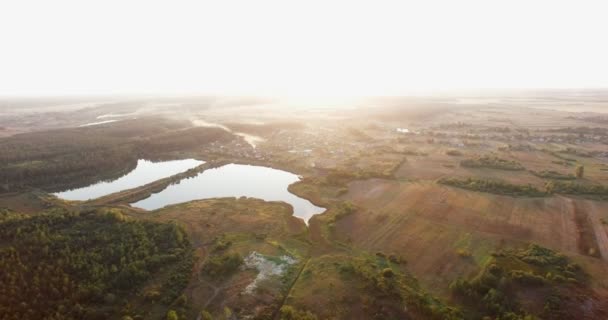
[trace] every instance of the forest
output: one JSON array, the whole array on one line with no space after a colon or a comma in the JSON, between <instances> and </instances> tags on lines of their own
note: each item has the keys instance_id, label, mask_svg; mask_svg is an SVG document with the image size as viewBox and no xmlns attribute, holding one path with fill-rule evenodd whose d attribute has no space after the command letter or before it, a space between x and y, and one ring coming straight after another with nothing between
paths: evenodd
<instances>
[{"instance_id":1,"label":"forest","mask_svg":"<svg viewBox=\"0 0 608 320\"><path fill-rule=\"evenodd\" d=\"M183 230L176 225L134 220L124 216L118 209L100 209L86 213L79 213L56 208L33 216L23 215L3 209L0 218L0 243L0 296L0 320L51 319L117 319L123 316L140 317L145 315L146 307L136 309L127 302L142 294L142 287L151 281L159 281L160 288L154 297L147 297L169 308L179 296L187 284L193 261L193 253L188 239Z\"/></svg>"},{"instance_id":2,"label":"forest","mask_svg":"<svg viewBox=\"0 0 608 320\"><path fill-rule=\"evenodd\" d=\"M189 123L179 121L159 119L143 119L117 122L109 129L102 126L94 126L83 128L71 128L55 130L42 133L32 133L17 135L0 141L0 191L18 191L28 187L42 188L51 191L82 186L101 180L113 179L125 174L135 167L138 159L142 158L154 160L178 150L187 151L215 141L226 142L235 138L232 134L219 128L197 127L189 127Z\"/></svg>"}]
</instances>

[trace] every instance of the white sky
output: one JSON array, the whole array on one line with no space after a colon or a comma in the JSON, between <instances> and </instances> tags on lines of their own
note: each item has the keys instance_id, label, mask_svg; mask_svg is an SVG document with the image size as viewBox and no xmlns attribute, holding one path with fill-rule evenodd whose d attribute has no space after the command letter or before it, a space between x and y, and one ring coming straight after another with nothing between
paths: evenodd
<instances>
[{"instance_id":1,"label":"white sky","mask_svg":"<svg viewBox=\"0 0 608 320\"><path fill-rule=\"evenodd\" d=\"M608 87L608 1L508 0L448 1L298 1L278 0L213 1L45 0L0 0L0 95L132 93L199 93L309 95L363 95L402 94L423 90L474 88Z\"/></svg>"}]
</instances>

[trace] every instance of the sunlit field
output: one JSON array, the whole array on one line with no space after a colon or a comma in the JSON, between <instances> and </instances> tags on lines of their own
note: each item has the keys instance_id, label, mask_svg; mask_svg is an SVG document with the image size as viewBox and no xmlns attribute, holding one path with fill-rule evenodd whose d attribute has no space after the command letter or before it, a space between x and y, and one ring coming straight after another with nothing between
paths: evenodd
<instances>
[{"instance_id":1,"label":"sunlit field","mask_svg":"<svg viewBox=\"0 0 608 320\"><path fill-rule=\"evenodd\" d=\"M101 2L24 0L0 2L0 320L106 320L351 320L355 319L472 320L608 319L608 78L607 5L601 1L305 1L105 1Z\"/></svg>"}]
</instances>

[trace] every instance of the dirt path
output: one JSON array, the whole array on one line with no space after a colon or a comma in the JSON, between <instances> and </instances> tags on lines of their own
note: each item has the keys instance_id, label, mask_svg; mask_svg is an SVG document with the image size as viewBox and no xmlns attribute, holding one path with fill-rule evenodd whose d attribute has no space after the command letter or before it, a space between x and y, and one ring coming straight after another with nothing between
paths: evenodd
<instances>
[{"instance_id":1,"label":"dirt path","mask_svg":"<svg viewBox=\"0 0 608 320\"><path fill-rule=\"evenodd\" d=\"M592 226L596 238L598 249L603 260L608 262L608 235L605 230L605 228L601 222L599 217L598 210L600 210L595 203L589 203L588 208L590 209L587 211L589 220Z\"/></svg>"},{"instance_id":2,"label":"dirt path","mask_svg":"<svg viewBox=\"0 0 608 320\"><path fill-rule=\"evenodd\" d=\"M588 201L574 200L571 202L573 205L573 218L579 233L578 240L578 249L580 254L591 256L598 256L599 252L593 252L598 246L598 239L597 239L593 224L590 218L590 208Z\"/></svg>"},{"instance_id":3,"label":"dirt path","mask_svg":"<svg viewBox=\"0 0 608 320\"><path fill-rule=\"evenodd\" d=\"M209 255L204 248L214 242L210 241L206 243L201 243L195 244L195 249L202 250L204 257L203 259L199 259L193 268L193 272L195 273L196 284L189 286L186 290L191 300L194 290L202 285L208 287L212 289L213 293L202 306L201 310L205 310L218 295L221 291L227 287L223 286L217 286L203 279L202 271L202 267L205 263ZM199 320L201 316L200 313L197 317L197 320Z\"/></svg>"},{"instance_id":4,"label":"dirt path","mask_svg":"<svg viewBox=\"0 0 608 320\"><path fill-rule=\"evenodd\" d=\"M212 295L202 307L201 310L206 310L206 309L209 305L217 296L221 290L225 289L225 287L217 287L206 281L205 281L199 277L199 284L195 285L198 286L201 284L205 285L209 287L213 290L213 294ZM197 315L197 320L201 320L202 313L199 313L198 317Z\"/></svg>"},{"instance_id":5,"label":"dirt path","mask_svg":"<svg viewBox=\"0 0 608 320\"><path fill-rule=\"evenodd\" d=\"M299 271L294 280L289 287L281 303L275 311L273 317L275 320L279 319L280 313L281 308L284 306L293 288L302 274L310 260L310 257L308 257Z\"/></svg>"}]
</instances>

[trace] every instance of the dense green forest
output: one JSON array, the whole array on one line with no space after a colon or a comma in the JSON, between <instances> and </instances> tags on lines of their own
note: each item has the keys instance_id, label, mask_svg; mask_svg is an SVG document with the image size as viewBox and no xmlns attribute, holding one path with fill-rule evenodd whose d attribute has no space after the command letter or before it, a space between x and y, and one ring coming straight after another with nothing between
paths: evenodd
<instances>
[{"instance_id":1,"label":"dense green forest","mask_svg":"<svg viewBox=\"0 0 608 320\"><path fill-rule=\"evenodd\" d=\"M176 301L187 284L193 263L193 255L190 243L183 230L174 224L165 224L134 220L125 217L117 209L103 209L93 212L80 214L59 209L33 216L26 216L5 210L0 215L0 313L0 319L118 319L126 315L133 317L144 316L148 309L139 310L127 304L131 300L151 294L141 292L145 283L157 282L158 290L150 299L156 306L163 305L167 310Z\"/></svg>"},{"instance_id":2,"label":"dense green forest","mask_svg":"<svg viewBox=\"0 0 608 320\"><path fill-rule=\"evenodd\" d=\"M82 186L99 180L116 178L135 168L138 158L155 159L174 151L187 151L211 142L218 141L225 142L235 138L232 134L219 128L197 127L189 127L189 123L162 119L142 119L116 122L111 129L100 126L62 129L45 132L22 134L0 140L0 191L14 191L29 186L55 191L59 189Z\"/></svg>"}]
</instances>

